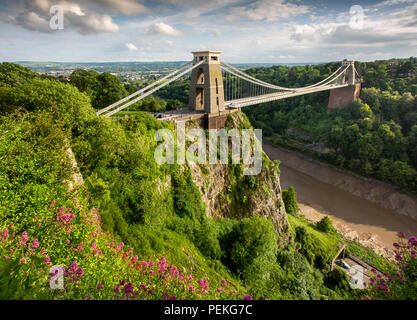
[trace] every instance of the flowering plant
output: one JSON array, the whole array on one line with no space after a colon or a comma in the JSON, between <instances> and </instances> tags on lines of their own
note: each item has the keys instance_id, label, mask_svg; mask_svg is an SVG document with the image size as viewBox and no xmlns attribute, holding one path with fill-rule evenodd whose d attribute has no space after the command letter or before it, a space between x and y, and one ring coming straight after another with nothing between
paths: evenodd
<instances>
[{"instance_id":1,"label":"flowering plant","mask_svg":"<svg viewBox=\"0 0 417 320\"><path fill-rule=\"evenodd\" d=\"M17 220L0 227L0 262L12 264L14 269L7 272L9 283L12 278L19 279L21 292L4 297L9 299L22 297L56 299L162 299L166 300L185 299L234 299L243 298L232 285L223 279L218 287L210 288L209 279L194 279L192 274L180 273L177 267L169 264L164 256L153 259L140 259L134 253L132 248L126 249L124 243L116 243L111 234L101 231L100 216L97 208L84 212L76 197L74 200L74 208L63 208L52 201L44 214L35 217L28 222L21 223ZM251 296L246 295L245 299Z\"/></svg>"},{"instance_id":2,"label":"flowering plant","mask_svg":"<svg viewBox=\"0 0 417 320\"><path fill-rule=\"evenodd\" d=\"M395 256L395 264L390 267L388 271L381 273L374 269L372 270L373 275L370 279L369 285L368 287L370 295L367 299L399 299L404 300L417 299L417 238L413 236L407 238L403 232L398 233L399 241L393 244Z\"/></svg>"}]
</instances>

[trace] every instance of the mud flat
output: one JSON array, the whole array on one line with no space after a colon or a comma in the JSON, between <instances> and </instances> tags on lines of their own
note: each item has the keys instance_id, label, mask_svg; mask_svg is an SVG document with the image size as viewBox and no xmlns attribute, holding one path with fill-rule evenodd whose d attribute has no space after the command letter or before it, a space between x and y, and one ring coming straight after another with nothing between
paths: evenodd
<instances>
[{"instance_id":1,"label":"mud flat","mask_svg":"<svg viewBox=\"0 0 417 320\"><path fill-rule=\"evenodd\" d=\"M402 231L409 235L417 235L417 195L402 193L395 187L351 173L341 170L335 167L309 158L299 153L268 144L263 144L264 151L270 158L280 160L281 182L282 187L295 186L300 204L300 210L310 221L317 221L326 215L330 217L338 230L347 237L360 242L386 255L392 248L392 243L396 241L396 235L398 231Z\"/></svg>"}]
</instances>

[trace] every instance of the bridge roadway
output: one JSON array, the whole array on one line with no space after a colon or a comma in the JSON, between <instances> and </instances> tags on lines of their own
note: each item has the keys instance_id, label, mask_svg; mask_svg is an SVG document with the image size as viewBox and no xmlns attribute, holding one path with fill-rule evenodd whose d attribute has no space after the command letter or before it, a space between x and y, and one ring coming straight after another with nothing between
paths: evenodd
<instances>
[{"instance_id":1,"label":"bridge roadway","mask_svg":"<svg viewBox=\"0 0 417 320\"><path fill-rule=\"evenodd\" d=\"M227 101L225 101L225 106L229 108L239 108L268 102L283 99L297 96L311 93L318 92L340 88L347 87L350 85L348 84L334 84L328 85L320 86L303 90L299 90L295 89L294 91L288 92L280 92L257 96L238 99Z\"/></svg>"}]
</instances>

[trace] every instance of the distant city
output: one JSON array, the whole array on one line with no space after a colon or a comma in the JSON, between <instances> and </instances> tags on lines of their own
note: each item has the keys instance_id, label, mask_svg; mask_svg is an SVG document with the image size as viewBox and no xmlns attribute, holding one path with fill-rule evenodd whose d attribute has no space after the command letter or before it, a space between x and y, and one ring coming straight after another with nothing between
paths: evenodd
<instances>
[{"instance_id":1,"label":"distant city","mask_svg":"<svg viewBox=\"0 0 417 320\"><path fill-rule=\"evenodd\" d=\"M78 69L93 70L100 72L107 72L117 76L124 82L126 82L143 79L152 76L157 77L168 73L176 69L187 62L186 61L168 62L119 62L97 63L69 62L43 62L21 61L15 62L40 74L61 78L69 78L73 71ZM248 69L254 67L270 67L276 65L296 66L315 65L319 63L309 63L248 63L232 64L236 67L242 70Z\"/></svg>"}]
</instances>

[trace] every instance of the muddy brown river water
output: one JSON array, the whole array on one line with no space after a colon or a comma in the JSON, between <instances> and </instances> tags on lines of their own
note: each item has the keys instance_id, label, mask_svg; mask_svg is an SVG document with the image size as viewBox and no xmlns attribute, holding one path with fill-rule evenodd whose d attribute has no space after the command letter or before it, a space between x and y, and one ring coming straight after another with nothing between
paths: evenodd
<instances>
[{"instance_id":1,"label":"muddy brown river water","mask_svg":"<svg viewBox=\"0 0 417 320\"><path fill-rule=\"evenodd\" d=\"M292 185L296 190L301 211L309 220L316 221L320 220L324 215L328 215L339 230L357 240L372 247L384 247L392 250L392 244L397 239L396 235L398 231L402 231L409 235L417 235L417 220L413 217L414 209L417 214L417 197L402 194L395 190L387 190L387 186L381 186L377 183L373 184L367 179L362 179L328 165L313 161L297 153L275 146L264 144L264 151L272 159L280 160L281 182L282 189ZM391 197L390 201L385 201L387 197ZM390 207L398 208L398 210L391 209Z\"/></svg>"}]
</instances>

